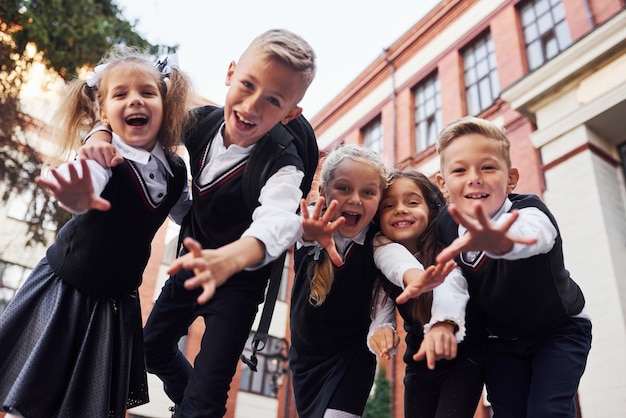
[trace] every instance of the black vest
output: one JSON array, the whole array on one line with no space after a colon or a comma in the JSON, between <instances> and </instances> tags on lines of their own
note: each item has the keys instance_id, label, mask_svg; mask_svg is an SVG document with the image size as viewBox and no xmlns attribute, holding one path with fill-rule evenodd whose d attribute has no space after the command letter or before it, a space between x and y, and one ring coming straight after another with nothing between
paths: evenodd
<instances>
[{"instance_id":1,"label":"black vest","mask_svg":"<svg viewBox=\"0 0 626 418\"><path fill-rule=\"evenodd\" d=\"M570 317L581 312L585 302L581 289L571 278L564 265L561 238L556 221L544 203L536 195L525 195L511 194L509 198L513 204L512 209L534 207L546 214L557 231L556 241L550 252L525 259L513 260L491 259L482 251L470 259L467 254L462 254L455 259L468 283L470 298L476 305L482 315L487 330L494 335L506 338L526 337L548 331L560 325ZM437 236L447 245L458 237L458 226L444 207L437 220Z\"/></svg>"},{"instance_id":2,"label":"black vest","mask_svg":"<svg viewBox=\"0 0 626 418\"><path fill-rule=\"evenodd\" d=\"M199 175L207 163L210 146L224 120L222 116L200 136L193 130L187 134L185 143L190 156L191 173L193 179L192 190L194 202L192 209L184 223L183 237L190 236L199 241L203 248L218 248L239 239L241 235L251 224L254 207L248 207L244 199L242 187L243 175L248 159L244 160L234 167L228 169L209 184L203 185L198 183ZM283 166L293 165L302 170L302 161L298 155L296 149L292 145L277 160L273 167L272 175ZM267 133L259 142L270 139ZM199 118L208 118L209 114L200 114ZM204 125L201 121L197 121L195 125ZM255 146L252 153L259 147Z\"/></svg>"},{"instance_id":3,"label":"black vest","mask_svg":"<svg viewBox=\"0 0 626 418\"><path fill-rule=\"evenodd\" d=\"M312 268L315 262L314 257L315 247L300 247L295 254L296 275L290 304L292 346L302 355L310 354L323 356L338 352L350 347L364 347L371 320L372 294L379 272L374 263L373 258L372 238L376 231L374 226L370 225L364 245L353 243L346 255L342 266L334 268L334 278L331 289L322 305L316 308L308 302L312 273Z\"/></svg>"},{"instance_id":4,"label":"black vest","mask_svg":"<svg viewBox=\"0 0 626 418\"><path fill-rule=\"evenodd\" d=\"M143 180L133 163L127 160L112 169L112 175L100 196L111 202L111 209L107 211L91 210L83 214L74 216L59 232L55 242L47 251L46 257L50 265L59 277L79 289L89 293L108 296L122 295L136 289L141 284L143 271L150 255L151 242L155 234L179 199L187 180L185 164L180 157L170 153L167 157L173 172L173 177L168 174L166 198L158 204L152 201Z\"/></svg>"}]
</instances>

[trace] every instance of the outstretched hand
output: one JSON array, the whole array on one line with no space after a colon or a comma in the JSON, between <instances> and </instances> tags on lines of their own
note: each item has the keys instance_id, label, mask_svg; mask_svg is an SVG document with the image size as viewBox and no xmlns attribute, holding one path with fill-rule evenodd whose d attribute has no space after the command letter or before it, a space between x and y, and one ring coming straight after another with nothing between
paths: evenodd
<instances>
[{"instance_id":1,"label":"outstretched hand","mask_svg":"<svg viewBox=\"0 0 626 418\"><path fill-rule=\"evenodd\" d=\"M432 290L443 282L445 278L457 265L455 261L449 260L444 263L440 263L430 266L423 272L418 269L411 269L406 273L416 277L408 279L408 283L405 287L404 291L396 298L396 303L401 304L405 303L412 298L415 298L421 294Z\"/></svg>"},{"instance_id":2,"label":"outstretched hand","mask_svg":"<svg viewBox=\"0 0 626 418\"><path fill-rule=\"evenodd\" d=\"M428 368L433 371L437 360L444 359L450 360L455 358L457 354L457 347L458 343L454 334L454 326L447 323L437 323L432 326L429 332L425 333L424 338L417 353L413 357L414 361L419 361L426 359Z\"/></svg>"},{"instance_id":3,"label":"outstretched hand","mask_svg":"<svg viewBox=\"0 0 626 418\"><path fill-rule=\"evenodd\" d=\"M188 291L202 286L203 290L197 299L198 304L204 304L210 300L215 293L217 288L223 284L234 274L240 270L232 259L236 258L225 247L221 247L217 249L202 249L201 244L192 238L188 237L184 239L183 244L190 252L174 260L174 261L166 273L172 275L182 269L192 270L195 275L184 282L184 286Z\"/></svg>"},{"instance_id":4,"label":"outstretched hand","mask_svg":"<svg viewBox=\"0 0 626 418\"><path fill-rule=\"evenodd\" d=\"M448 208L449 213L454 220L460 225L464 226L467 230L466 234L456 239L447 247L440 252L436 259L438 264L453 259L458 253L469 251L490 251L496 253L503 254L509 252L515 243L530 245L537 243L537 238L519 236L508 233L511 227L519 217L519 212L516 210L511 211L510 216L502 224L498 224L491 219L485 212L483 206L478 203L474 205L474 218L470 217L460 212L455 205L450 204Z\"/></svg>"},{"instance_id":5,"label":"outstretched hand","mask_svg":"<svg viewBox=\"0 0 626 418\"><path fill-rule=\"evenodd\" d=\"M95 194L87 161L83 159L80 162L82 173L79 175L74 164L68 164L69 181L54 168L51 168L50 171L56 182L39 176L35 178L35 182L40 186L49 190L53 195L65 208L74 213L82 213L92 209L106 211L110 209L110 202Z\"/></svg>"},{"instance_id":6,"label":"outstretched hand","mask_svg":"<svg viewBox=\"0 0 626 418\"><path fill-rule=\"evenodd\" d=\"M335 200L331 201L324 213L322 211L324 207L325 201L324 197L319 197L310 216L306 202L303 198L300 203L300 207L302 216L303 239L307 241L315 241L325 249L334 265L339 266L343 265L343 260L336 248L333 235L345 222L345 218L342 216L332 221L339 203Z\"/></svg>"}]
</instances>

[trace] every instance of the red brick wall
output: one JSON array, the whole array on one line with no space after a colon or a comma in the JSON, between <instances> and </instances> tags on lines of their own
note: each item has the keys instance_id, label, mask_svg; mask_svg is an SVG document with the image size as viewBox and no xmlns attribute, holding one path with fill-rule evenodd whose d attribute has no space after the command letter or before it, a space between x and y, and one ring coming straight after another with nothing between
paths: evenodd
<instances>
[{"instance_id":1,"label":"red brick wall","mask_svg":"<svg viewBox=\"0 0 626 418\"><path fill-rule=\"evenodd\" d=\"M443 124L444 126L451 121L463 116L465 113L465 98L463 78L464 77L462 65L458 50L453 50L439 60L438 71L441 93L441 103Z\"/></svg>"},{"instance_id":2,"label":"red brick wall","mask_svg":"<svg viewBox=\"0 0 626 418\"><path fill-rule=\"evenodd\" d=\"M415 151L414 138L413 95L411 90L407 88L397 93L397 121L398 119L396 136L397 140L396 149L396 161L401 161L411 156Z\"/></svg>"},{"instance_id":3,"label":"red brick wall","mask_svg":"<svg viewBox=\"0 0 626 418\"><path fill-rule=\"evenodd\" d=\"M520 27L517 11L515 7L511 6L506 8L490 22L491 37L494 42L494 46L497 64L497 69L500 88L504 89L513 84L526 73L527 64L524 49L524 43Z\"/></svg>"}]
</instances>

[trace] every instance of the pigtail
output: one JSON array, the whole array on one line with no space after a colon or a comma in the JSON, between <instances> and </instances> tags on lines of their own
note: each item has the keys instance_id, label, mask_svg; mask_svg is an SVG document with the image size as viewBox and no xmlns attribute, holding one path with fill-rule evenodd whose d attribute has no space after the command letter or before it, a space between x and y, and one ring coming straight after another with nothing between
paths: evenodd
<instances>
[{"instance_id":1,"label":"pigtail","mask_svg":"<svg viewBox=\"0 0 626 418\"><path fill-rule=\"evenodd\" d=\"M76 79L67 84L65 93L61 97L58 107L53 118L55 127L53 136L57 139L59 148L59 155L51 157L49 163L55 165L61 162L66 161L70 158L72 153L78 149L81 144L81 140L89 131L98 119L97 91L95 87L89 87L85 80Z\"/></svg>"},{"instance_id":2,"label":"pigtail","mask_svg":"<svg viewBox=\"0 0 626 418\"><path fill-rule=\"evenodd\" d=\"M159 137L163 145L167 150L171 150L177 145L182 143L183 135L189 123L191 123L191 112L189 112L191 105L192 90L191 83L187 75L177 68L172 68L171 72L163 79L164 115Z\"/></svg>"},{"instance_id":3,"label":"pigtail","mask_svg":"<svg viewBox=\"0 0 626 418\"><path fill-rule=\"evenodd\" d=\"M314 264L313 270L313 274L310 287L309 303L317 308L324 303L327 295L330 291L334 278L334 268L332 262L326 252L322 251L320 254L320 258L319 262Z\"/></svg>"}]
</instances>

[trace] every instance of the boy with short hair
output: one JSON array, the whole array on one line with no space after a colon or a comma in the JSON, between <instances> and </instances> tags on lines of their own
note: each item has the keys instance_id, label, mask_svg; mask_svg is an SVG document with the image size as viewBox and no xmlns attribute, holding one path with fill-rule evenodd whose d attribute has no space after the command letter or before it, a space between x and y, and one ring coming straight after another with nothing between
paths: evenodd
<instances>
[{"instance_id":1,"label":"boy with short hair","mask_svg":"<svg viewBox=\"0 0 626 418\"><path fill-rule=\"evenodd\" d=\"M243 170L256 145L276 124L305 123L299 116L303 110L297 106L315 76L315 54L309 44L297 35L285 30L270 30L255 38L236 63L231 61L225 82L229 88L223 109L224 117L204 133L195 129L215 108L207 107L196 110L198 119L186 137L185 144L189 152L192 176L193 204L182 230L182 236L189 253L176 260L168 271L170 275L145 325L144 334L148 371L163 379L165 392L176 403L175 412L177 417L222 417L225 413L228 390L267 284L272 261L294 243L301 233L301 221L296 213L302 193L300 189L304 166L292 143L280 157L281 167L271 175L260 191L259 204L254 210L246 206L242 190ZM197 316L203 316L206 328L193 368L176 345ZM99 140L89 149L83 148L82 156L96 156L100 162L113 162L112 155L103 150L103 142ZM91 136L109 137L98 132Z\"/></svg>"},{"instance_id":2,"label":"boy with short hair","mask_svg":"<svg viewBox=\"0 0 626 418\"><path fill-rule=\"evenodd\" d=\"M563 262L562 242L556 221L548 209L536 195L512 194L519 177L517 169L511 166L510 145L503 130L489 121L468 116L450 123L439 136L437 148L440 158L441 172L437 176L439 187L446 192L450 204L441 211L437 221L438 236L448 247L438 255L437 262L456 258L458 271L435 290L432 321L441 320L441 308L462 291L469 292L471 302L477 306L489 336L485 378L489 397L496 417L576 417L574 398L584 370L591 343L591 324L581 289L572 279Z\"/></svg>"}]
</instances>

